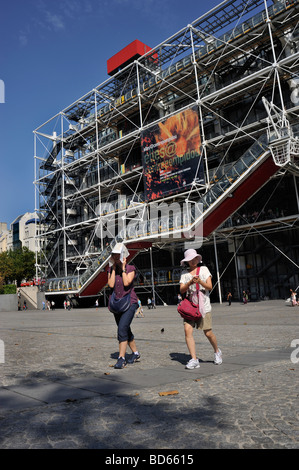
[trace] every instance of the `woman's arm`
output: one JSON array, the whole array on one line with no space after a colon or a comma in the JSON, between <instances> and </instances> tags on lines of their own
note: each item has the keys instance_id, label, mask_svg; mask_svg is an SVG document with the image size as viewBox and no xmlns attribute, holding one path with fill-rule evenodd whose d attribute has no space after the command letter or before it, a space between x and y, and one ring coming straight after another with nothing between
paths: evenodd
<instances>
[{"instance_id":1,"label":"woman's arm","mask_svg":"<svg viewBox=\"0 0 299 470\"><path fill-rule=\"evenodd\" d=\"M192 278L191 280L186 283L187 284L181 283L180 284L180 293L183 294L185 293L194 282Z\"/></svg>"},{"instance_id":2,"label":"woman's arm","mask_svg":"<svg viewBox=\"0 0 299 470\"><path fill-rule=\"evenodd\" d=\"M211 290L212 288L212 284L211 277L210 275L206 281L207 282L202 281L199 277L194 277L189 281L186 284L182 283L180 285L180 293L183 294L188 290L191 285L197 282L205 289L207 290Z\"/></svg>"},{"instance_id":3,"label":"woman's arm","mask_svg":"<svg viewBox=\"0 0 299 470\"><path fill-rule=\"evenodd\" d=\"M135 275L135 271L132 271L129 273L126 272L126 259L124 259L122 265L122 278L124 286L127 287L133 282Z\"/></svg>"},{"instance_id":4,"label":"woman's arm","mask_svg":"<svg viewBox=\"0 0 299 470\"><path fill-rule=\"evenodd\" d=\"M108 275L108 285L110 288L114 288L115 282L115 268L114 264L111 268L110 274L109 272Z\"/></svg>"},{"instance_id":5,"label":"woman's arm","mask_svg":"<svg viewBox=\"0 0 299 470\"><path fill-rule=\"evenodd\" d=\"M194 282L198 282L203 288L210 291L212 288L212 283L211 276L209 276L205 282L200 279L199 277L197 278L193 278L194 280Z\"/></svg>"}]
</instances>

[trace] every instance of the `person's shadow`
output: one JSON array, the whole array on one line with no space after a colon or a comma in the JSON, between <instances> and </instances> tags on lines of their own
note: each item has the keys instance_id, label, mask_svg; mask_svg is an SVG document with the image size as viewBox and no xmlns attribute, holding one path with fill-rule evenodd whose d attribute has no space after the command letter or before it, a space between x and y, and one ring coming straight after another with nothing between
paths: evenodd
<instances>
[{"instance_id":1,"label":"person's shadow","mask_svg":"<svg viewBox=\"0 0 299 470\"><path fill-rule=\"evenodd\" d=\"M190 354L180 353L173 352L175 353L170 353L170 357L172 361L175 361L185 365L190 359ZM213 360L211 360L205 361L199 358L198 359L200 363L213 363Z\"/></svg>"}]
</instances>

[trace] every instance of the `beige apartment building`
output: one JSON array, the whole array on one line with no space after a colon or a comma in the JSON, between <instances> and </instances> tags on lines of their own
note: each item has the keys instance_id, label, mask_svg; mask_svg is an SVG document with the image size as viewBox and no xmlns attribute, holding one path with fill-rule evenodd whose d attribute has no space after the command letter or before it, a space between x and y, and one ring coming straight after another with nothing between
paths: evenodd
<instances>
[{"instance_id":1,"label":"beige apartment building","mask_svg":"<svg viewBox=\"0 0 299 470\"><path fill-rule=\"evenodd\" d=\"M36 213L27 212L26 213L17 217L10 225L10 229L7 229L7 223L0 223L0 252L17 249L17 248L26 247L31 251L36 252L35 239L35 231Z\"/></svg>"}]
</instances>

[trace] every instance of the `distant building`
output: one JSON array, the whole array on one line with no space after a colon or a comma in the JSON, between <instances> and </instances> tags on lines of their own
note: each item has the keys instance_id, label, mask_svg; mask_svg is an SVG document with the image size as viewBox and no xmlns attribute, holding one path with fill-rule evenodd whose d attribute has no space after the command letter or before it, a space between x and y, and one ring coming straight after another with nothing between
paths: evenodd
<instances>
[{"instance_id":1,"label":"distant building","mask_svg":"<svg viewBox=\"0 0 299 470\"><path fill-rule=\"evenodd\" d=\"M1 248L6 248L0 251L15 250L19 248L26 247L31 251L35 252L35 228L36 214L28 212L24 214L17 217L11 224L10 230L3 232L3 236L0 240L0 244Z\"/></svg>"},{"instance_id":2,"label":"distant building","mask_svg":"<svg viewBox=\"0 0 299 470\"><path fill-rule=\"evenodd\" d=\"M7 223L4 223L0 222L0 253L3 252L7 251L7 236L8 232L7 227Z\"/></svg>"}]
</instances>

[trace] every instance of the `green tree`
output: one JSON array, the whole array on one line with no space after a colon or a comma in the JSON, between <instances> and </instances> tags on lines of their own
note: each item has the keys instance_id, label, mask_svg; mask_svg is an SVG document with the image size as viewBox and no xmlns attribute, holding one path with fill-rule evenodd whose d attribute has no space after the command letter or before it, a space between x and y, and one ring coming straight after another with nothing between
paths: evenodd
<instances>
[{"instance_id":1,"label":"green tree","mask_svg":"<svg viewBox=\"0 0 299 470\"><path fill-rule=\"evenodd\" d=\"M35 274L35 253L24 247L16 250L11 250L7 252L0 253L0 276L4 278L4 282L12 281L16 280L18 287L23 279L32 279Z\"/></svg>"},{"instance_id":2,"label":"green tree","mask_svg":"<svg viewBox=\"0 0 299 470\"><path fill-rule=\"evenodd\" d=\"M5 284L9 282L9 280L13 279L13 262L11 257L9 256L9 252L3 252L1 253L0 254L0 275L3 280L4 285Z\"/></svg>"}]
</instances>

